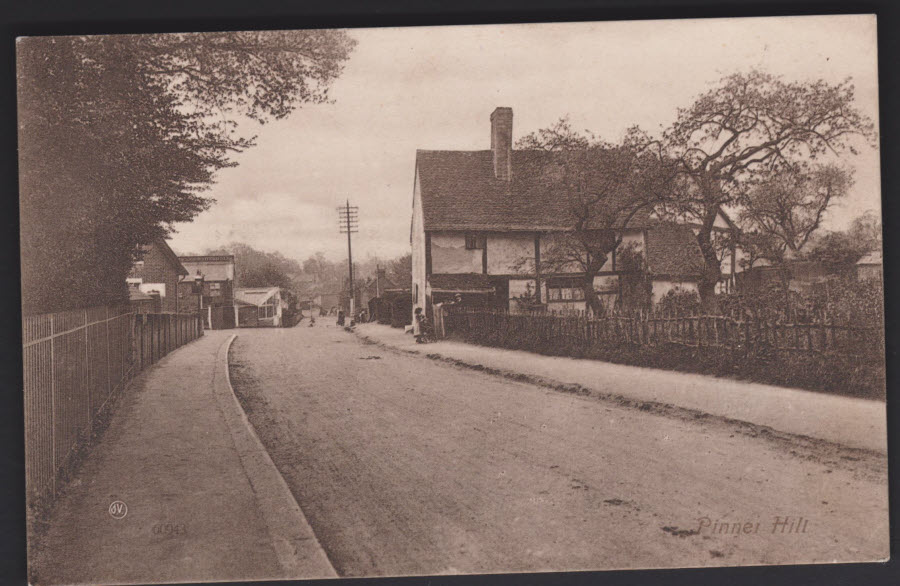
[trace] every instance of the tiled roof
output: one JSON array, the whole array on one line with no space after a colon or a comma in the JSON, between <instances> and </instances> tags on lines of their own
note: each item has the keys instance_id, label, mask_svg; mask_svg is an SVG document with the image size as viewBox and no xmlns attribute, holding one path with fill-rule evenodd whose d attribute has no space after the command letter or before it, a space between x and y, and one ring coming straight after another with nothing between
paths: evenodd
<instances>
[{"instance_id":1,"label":"tiled roof","mask_svg":"<svg viewBox=\"0 0 900 586\"><path fill-rule=\"evenodd\" d=\"M383 292L388 289L397 289L396 285L386 276L382 276L377 279L372 278L365 289L371 296L375 296L378 291Z\"/></svg>"},{"instance_id":2,"label":"tiled roof","mask_svg":"<svg viewBox=\"0 0 900 586\"><path fill-rule=\"evenodd\" d=\"M653 275L686 276L700 276L704 267L704 261L695 236L690 226L681 224L667 223L660 223L646 231L646 258L649 272Z\"/></svg>"},{"instance_id":3,"label":"tiled roof","mask_svg":"<svg viewBox=\"0 0 900 586\"><path fill-rule=\"evenodd\" d=\"M266 287L264 288L239 288L234 291L234 295L235 299L258 306L264 304L272 297L278 293L279 289L278 287Z\"/></svg>"},{"instance_id":4,"label":"tiled roof","mask_svg":"<svg viewBox=\"0 0 900 586\"><path fill-rule=\"evenodd\" d=\"M429 279L432 290L458 292L469 291L482 291L487 292L494 291L494 287L492 284L488 275L477 273L463 273L459 274L432 274Z\"/></svg>"},{"instance_id":5,"label":"tiled roof","mask_svg":"<svg viewBox=\"0 0 900 586\"><path fill-rule=\"evenodd\" d=\"M178 275L188 275L188 272L181 262L179 258L163 238L158 238L153 244L158 247L169 260L175 268Z\"/></svg>"},{"instance_id":6,"label":"tiled roof","mask_svg":"<svg viewBox=\"0 0 900 586\"><path fill-rule=\"evenodd\" d=\"M418 150L416 164L422 199L425 230L567 230L573 228L567 202L542 188L541 176L555 153L531 150L512 151L512 177L509 182L494 178L492 151L440 151ZM648 224L650 209L636 213L629 226L642 227Z\"/></svg>"},{"instance_id":7,"label":"tiled roof","mask_svg":"<svg viewBox=\"0 0 900 586\"><path fill-rule=\"evenodd\" d=\"M194 277L198 271L204 277L206 281L225 281L232 278L234 269L234 256L217 256L189 257L183 256L178 258L188 271L190 279Z\"/></svg>"},{"instance_id":8,"label":"tiled roof","mask_svg":"<svg viewBox=\"0 0 900 586\"><path fill-rule=\"evenodd\" d=\"M234 262L235 258L234 255L202 255L198 256L181 256L178 258L182 261L195 262Z\"/></svg>"}]
</instances>

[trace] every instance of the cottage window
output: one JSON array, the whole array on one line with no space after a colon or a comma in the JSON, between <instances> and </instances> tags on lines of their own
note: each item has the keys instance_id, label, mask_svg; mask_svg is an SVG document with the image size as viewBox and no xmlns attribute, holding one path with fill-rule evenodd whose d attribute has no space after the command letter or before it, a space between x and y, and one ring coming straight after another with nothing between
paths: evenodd
<instances>
[{"instance_id":1,"label":"cottage window","mask_svg":"<svg viewBox=\"0 0 900 586\"><path fill-rule=\"evenodd\" d=\"M471 250L479 250L485 248L485 236L474 233L467 233L465 236L465 243L466 249Z\"/></svg>"},{"instance_id":2,"label":"cottage window","mask_svg":"<svg viewBox=\"0 0 900 586\"><path fill-rule=\"evenodd\" d=\"M221 283L211 282L209 284L210 296L221 296Z\"/></svg>"},{"instance_id":3,"label":"cottage window","mask_svg":"<svg viewBox=\"0 0 900 586\"><path fill-rule=\"evenodd\" d=\"M548 301L584 301L584 292L581 284L579 278L550 278L547 283L548 291Z\"/></svg>"}]
</instances>

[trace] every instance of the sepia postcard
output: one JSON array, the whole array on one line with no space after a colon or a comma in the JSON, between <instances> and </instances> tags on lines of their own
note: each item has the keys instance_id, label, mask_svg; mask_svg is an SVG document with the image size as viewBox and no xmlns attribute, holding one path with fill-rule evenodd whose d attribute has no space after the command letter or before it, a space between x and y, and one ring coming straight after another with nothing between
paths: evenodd
<instances>
[{"instance_id":1,"label":"sepia postcard","mask_svg":"<svg viewBox=\"0 0 900 586\"><path fill-rule=\"evenodd\" d=\"M872 15L32 37L16 40L29 581L35 585L152 583L555 572L884 561L889 557L885 352L876 18Z\"/></svg>"}]
</instances>

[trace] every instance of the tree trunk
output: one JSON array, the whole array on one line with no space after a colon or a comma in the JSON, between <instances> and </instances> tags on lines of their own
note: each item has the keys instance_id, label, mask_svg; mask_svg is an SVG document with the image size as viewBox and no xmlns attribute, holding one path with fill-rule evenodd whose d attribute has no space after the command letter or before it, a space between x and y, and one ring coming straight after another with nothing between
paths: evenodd
<instances>
[{"instance_id":1,"label":"tree trunk","mask_svg":"<svg viewBox=\"0 0 900 586\"><path fill-rule=\"evenodd\" d=\"M601 301L594 288L594 279L607 261L610 251L593 251L590 255L587 267L583 279L583 292L586 304L594 316L601 315L604 311ZM615 245L613 240L613 247Z\"/></svg>"},{"instance_id":2,"label":"tree trunk","mask_svg":"<svg viewBox=\"0 0 900 586\"><path fill-rule=\"evenodd\" d=\"M698 284L698 293L700 297L700 308L702 313L709 315L716 315L718 312L718 301L715 292L716 283L704 280L701 280Z\"/></svg>"},{"instance_id":3,"label":"tree trunk","mask_svg":"<svg viewBox=\"0 0 900 586\"><path fill-rule=\"evenodd\" d=\"M599 297L594 289L593 283L595 274L586 274L584 278L583 289L586 305L594 316L601 315L604 311Z\"/></svg>"},{"instance_id":4,"label":"tree trunk","mask_svg":"<svg viewBox=\"0 0 900 586\"><path fill-rule=\"evenodd\" d=\"M698 293L700 297L701 310L708 314L717 314L718 306L715 289L721 277L721 265L711 236L714 223L719 211L719 206L715 205L707 208L699 231L697 235L697 240L705 265L698 283Z\"/></svg>"}]
</instances>

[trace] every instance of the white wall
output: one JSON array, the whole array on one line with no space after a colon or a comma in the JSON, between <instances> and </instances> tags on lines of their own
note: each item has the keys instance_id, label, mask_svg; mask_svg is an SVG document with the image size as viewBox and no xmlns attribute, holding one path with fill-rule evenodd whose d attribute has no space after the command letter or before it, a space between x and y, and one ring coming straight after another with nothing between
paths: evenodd
<instances>
[{"instance_id":1,"label":"white wall","mask_svg":"<svg viewBox=\"0 0 900 586\"><path fill-rule=\"evenodd\" d=\"M594 278L593 285L595 290L604 292L610 290L618 290L618 275L601 275Z\"/></svg>"},{"instance_id":2,"label":"white wall","mask_svg":"<svg viewBox=\"0 0 900 586\"><path fill-rule=\"evenodd\" d=\"M525 294L528 292L528 288L530 285L532 295L534 295L536 291L534 279L509 279L509 308L511 312L515 312L519 310L518 303L512 300Z\"/></svg>"},{"instance_id":3,"label":"white wall","mask_svg":"<svg viewBox=\"0 0 900 586\"><path fill-rule=\"evenodd\" d=\"M717 228L727 229L731 228L727 222L724 218L720 212L716 218L713 225Z\"/></svg>"},{"instance_id":4,"label":"white wall","mask_svg":"<svg viewBox=\"0 0 900 586\"><path fill-rule=\"evenodd\" d=\"M635 230L626 230L622 235L622 241L619 248L621 249L630 245L634 245L638 251L642 251L644 248L644 237L643 230L633 229Z\"/></svg>"},{"instance_id":5,"label":"white wall","mask_svg":"<svg viewBox=\"0 0 900 586\"><path fill-rule=\"evenodd\" d=\"M166 283L140 283L138 287L140 291L146 294L153 292L158 292L161 298L166 298Z\"/></svg>"},{"instance_id":6,"label":"white wall","mask_svg":"<svg viewBox=\"0 0 900 586\"><path fill-rule=\"evenodd\" d=\"M626 230L622 235L622 241L617 249L617 254L621 254L621 251L633 246L637 252L641 252L642 254L645 249L644 235L643 230L638 230ZM611 271L612 269L611 257L604 265L602 270L607 271ZM617 263L617 269L620 269Z\"/></svg>"},{"instance_id":7,"label":"white wall","mask_svg":"<svg viewBox=\"0 0 900 586\"><path fill-rule=\"evenodd\" d=\"M508 233L504 234L487 234L487 266L488 274L534 274L534 256L535 250L533 233ZM518 269L517 265L522 265Z\"/></svg>"},{"instance_id":8,"label":"white wall","mask_svg":"<svg viewBox=\"0 0 900 586\"><path fill-rule=\"evenodd\" d=\"M546 267L546 263L554 256L554 250L563 236L558 234L551 233L541 235L540 244L540 248L542 264L542 273L548 273L552 272ZM573 262L561 267L555 267L553 272L560 273L575 273L583 271L583 267L578 262Z\"/></svg>"},{"instance_id":9,"label":"white wall","mask_svg":"<svg viewBox=\"0 0 900 586\"><path fill-rule=\"evenodd\" d=\"M419 177L416 172L414 192L411 234L412 258L412 280L413 310L417 307L424 307L425 301L426 278L424 221L421 200ZM397 285L403 287L403 283Z\"/></svg>"},{"instance_id":10,"label":"white wall","mask_svg":"<svg viewBox=\"0 0 900 586\"><path fill-rule=\"evenodd\" d=\"M643 230L635 229L633 230L626 230L622 235L622 241L617 250L621 250L633 244L639 252L644 249L644 237ZM545 234L541 236L541 252L542 262L553 254L553 249L557 242L562 237L552 234ZM562 269L554 272L562 273L575 273L580 272L584 269L579 263L573 262L561 268ZM613 271L613 255L609 254L607 259L600 271ZM547 269L542 269L542 273L549 273ZM490 248L489 250L489 263L490 261Z\"/></svg>"},{"instance_id":11,"label":"white wall","mask_svg":"<svg viewBox=\"0 0 900 586\"><path fill-rule=\"evenodd\" d=\"M448 273L452 274L469 273L483 273L482 257L484 252L480 249L466 250L465 245L465 232L433 232L431 236L431 260L432 274Z\"/></svg>"}]
</instances>

